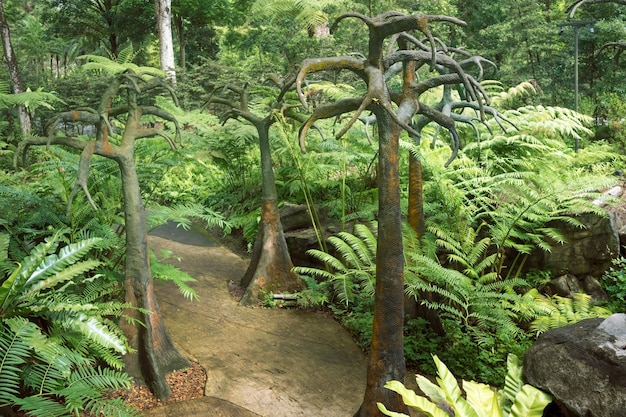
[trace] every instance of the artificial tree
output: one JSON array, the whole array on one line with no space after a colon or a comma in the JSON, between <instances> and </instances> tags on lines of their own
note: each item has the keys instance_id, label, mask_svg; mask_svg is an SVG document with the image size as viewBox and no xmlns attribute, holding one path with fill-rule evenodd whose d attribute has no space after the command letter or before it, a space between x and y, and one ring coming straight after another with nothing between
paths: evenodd
<instances>
[{"instance_id":1,"label":"artificial tree","mask_svg":"<svg viewBox=\"0 0 626 417\"><path fill-rule=\"evenodd\" d=\"M121 173L126 240L125 273L126 300L133 308L128 310L127 315L131 318L140 320L140 325L126 320L120 323L130 344L134 351L124 356L125 369L128 374L144 381L157 398L164 400L172 393L165 378L168 372L189 367L190 361L178 352L165 329L154 290L149 262L145 213L134 155L135 141L155 137L165 138L174 148L175 142L165 131L145 122L144 116L161 119L174 124L178 135L178 125L173 116L158 107L140 104L139 96L158 88L171 89L161 76L154 77L148 73L131 69L127 69L112 78L109 86L103 95L98 109L84 108L58 113L47 125L48 137L29 137L21 142L16 153L16 163L20 155L23 159L22 164L26 166L26 153L31 146L42 146L57 145L81 151L76 182L68 200L68 212L78 191L83 190L92 208L98 209L89 192L87 182L92 158L97 155L114 160L118 165ZM59 132L58 127L63 123L75 123L94 126L95 138L73 137ZM114 134L117 123L122 125L120 134Z\"/></svg>"},{"instance_id":2,"label":"artificial tree","mask_svg":"<svg viewBox=\"0 0 626 417\"><path fill-rule=\"evenodd\" d=\"M292 270L293 266L286 242L280 217L274 172L272 166L269 132L270 127L293 108L283 103L284 93L293 86L293 81L281 86L277 97L265 116L259 116L254 113L250 104L249 83L240 88L230 85L217 89L209 100L209 105L218 105L227 109L221 116L223 124L230 119L243 119L254 126L258 134L261 164L262 204L258 231L253 248L252 257L247 270L241 280L241 284L245 291L240 301L242 305L257 304L262 293L292 292L302 288L302 282Z\"/></svg>"},{"instance_id":3,"label":"artificial tree","mask_svg":"<svg viewBox=\"0 0 626 417\"><path fill-rule=\"evenodd\" d=\"M336 136L341 138L367 110L375 116L378 131L379 151L378 192L378 233L375 304L372 343L364 401L354 417L380 416L377 403L383 403L387 408L399 411L407 411L400 397L383 386L390 380L404 380L406 372L403 351L404 280L399 178L399 142L401 133L405 131L415 138L420 138L420 133L413 125L412 119L419 115L449 131L452 150L450 161L455 157L460 146L460 138L455 126L457 117L450 110L427 106L419 97L428 90L444 85L458 85L464 94L464 101L474 103L479 120L484 116L487 97L474 77L468 74L440 40L435 40L430 31L431 22L446 22L461 26L465 23L450 16L434 15L408 15L397 12L388 12L371 18L358 13L348 13L339 17L332 26L333 32L345 19L357 19L367 25L369 40L367 55L356 55L308 59L303 62L296 79L296 87L303 106L307 107L307 89L303 87L305 77L314 72L348 70L364 81L367 92L363 95L317 106L301 128L300 139L301 146L304 151L306 135L316 120L335 117L350 112L352 116ZM432 70L446 69L421 81L414 74L427 64ZM400 89L394 89L391 81L400 73ZM425 42L419 40L410 33L414 31L427 38Z\"/></svg>"}]
</instances>

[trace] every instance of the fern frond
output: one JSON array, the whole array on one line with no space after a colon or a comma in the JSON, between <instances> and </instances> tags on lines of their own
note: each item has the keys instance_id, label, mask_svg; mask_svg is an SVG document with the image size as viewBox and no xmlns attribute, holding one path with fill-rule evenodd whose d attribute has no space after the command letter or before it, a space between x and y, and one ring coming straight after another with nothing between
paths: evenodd
<instances>
[{"instance_id":1,"label":"fern frond","mask_svg":"<svg viewBox=\"0 0 626 417\"><path fill-rule=\"evenodd\" d=\"M86 254L96 245L101 241L98 237L77 242L63 247L58 254L52 254L43 259L37 268L26 280L24 284L25 289L29 287L53 274L58 273L68 266L74 263Z\"/></svg>"},{"instance_id":2,"label":"fern frond","mask_svg":"<svg viewBox=\"0 0 626 417\"><path fill-rule=\"evenodd\" d=\"M11 404L20 391L21 369L31 355L31 347L24 340L24 336L37 330L35 325L22 318L13 318L0 321L0 405L4 405Z\"/></svg>"},{"instance_id":3,"label":"fern frond","mask_svg":"<svg viewBox=\"0 0 626 417\"><path fill-rule=\"evenodd\" d=\"M151 272L155 278L171 281L177 286L185 298L192 300L197 300L198 296L197 292L187 284L195 282L197 281L193 277L173 265L162 262L156 256L153 251L150 251L151 267Z\"/></svg>"},{"instance_id":4,"label":"fern frond","mask_svg":"<svg viewBox=\"0 0 626 417\"><path fill-rule=\"evenodd\" d=\"M551 329L556 328L575 323L587 318L605 318L612 314L609 310L601 307L592 305L590 296L586 294L582 293L575 294L573 299L557 296L549 297L535 293L534 296L539 305L536 311L538 317L530 324L530 330L539 334Z\"/></svg>"}]
</instances>

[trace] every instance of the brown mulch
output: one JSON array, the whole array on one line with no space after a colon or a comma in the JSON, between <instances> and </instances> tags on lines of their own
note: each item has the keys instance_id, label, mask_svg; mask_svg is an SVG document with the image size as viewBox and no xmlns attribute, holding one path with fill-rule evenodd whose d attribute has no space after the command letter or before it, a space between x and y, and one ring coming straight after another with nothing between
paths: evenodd
<instances>
[{"instance_id":1,"label":"brown mulch","mask_svg":"<svg viewBox=\"0 0 626 417\"><path fill-rule=\"evenodd\" d=\"M115 398L121 398L128 404L132 405L136 408L143 411L169 404L196 398L203 397L206 380L206 372L198 362L192 362L192 366L186 369L170 373L166 378L172 392L171 396L164 402L159 401L149 390L145 385L135 385L131 388L127 390L117 391L111 394Z\"/></svg>"}]
</instances>

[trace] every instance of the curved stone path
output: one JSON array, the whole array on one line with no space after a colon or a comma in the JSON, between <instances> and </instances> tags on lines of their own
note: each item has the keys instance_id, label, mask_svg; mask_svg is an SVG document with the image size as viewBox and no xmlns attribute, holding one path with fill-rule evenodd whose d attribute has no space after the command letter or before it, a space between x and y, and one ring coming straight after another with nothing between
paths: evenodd
<instances>
[{"instance_id":1,"label":"curved stone path","mask_svg":"<svg viewBox=\"0 0 626 417\"><path fill-rule=\"evenodd\" d=\"M198 280L192 285L199 295L199 300L191 301L183 297L173 283L159 280L155 283L159 304L169 334L182 352L200 363L208 373L204 398L179 403L151 410L146 416L159 417L351 417L358 408L363 398L366 376L366 358L347 332L332 318L320 314L291 309L272 309L241 307L231 296L227 287L228 281L241 279L248 262L212 240L204 231L197 228L187 231L166 225L153 232L149 238L150 246L158 252L162 249L172 251L174 258L171 262Z\"/></svg>"}]
</instances>

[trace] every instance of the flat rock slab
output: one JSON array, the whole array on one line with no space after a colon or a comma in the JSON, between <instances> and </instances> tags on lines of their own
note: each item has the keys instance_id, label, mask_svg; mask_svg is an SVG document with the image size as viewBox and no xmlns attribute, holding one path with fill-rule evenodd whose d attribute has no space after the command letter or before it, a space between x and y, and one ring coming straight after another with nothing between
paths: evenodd
<instances>
[{"instance_id":1,"label":"flat rock slab","mask_svg":"<svg viewBox=\"0 0 626 417\"><path fill-rule=\"evenodd\" d=\"M257 414L245 409L225 400L213 397L203 397L197 399L170 404L169 405L157 408L145 413L145 416L156 417L251 417L261 417Z\"/></svg>"},{"instance_id":2,"label":"flat rock slab","mask_svg":"<svg viewBox=\"0 0 626 417\"><path fill-rule=\"evenodd\" d=\"M267 309L259 307L241 307L230 295L227 284L230 280L238 281L245 272L249 262L222 246L208 246L192 245L156 236L150 236L149 244L158 254L159 249L168 249L179 259L170 262L197 279L192 285L200 299L192 301L184 298L173 283L156 280L155 286L161 311L169 334L182 352L202 365L207 372L206 397L224 400L248 411L254 415L269 417L344 417L353 415L361 404L365 387L367 362L365 356L344 328L331 317L315 312L307 312L295 309ZM215 414L209 399L190 406L189 413L163 414L171 407L184 407L175 404L146 413L147 416L209 417L228 414ZM206 407L206 414L198 414L197 407ZM249 414L231 414L245 417Z\"/></svg>"}]
</instances>

